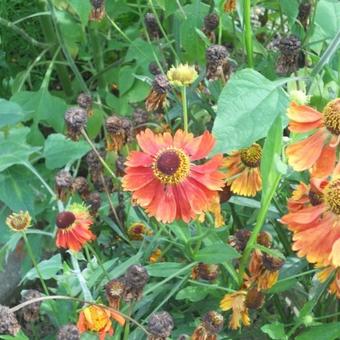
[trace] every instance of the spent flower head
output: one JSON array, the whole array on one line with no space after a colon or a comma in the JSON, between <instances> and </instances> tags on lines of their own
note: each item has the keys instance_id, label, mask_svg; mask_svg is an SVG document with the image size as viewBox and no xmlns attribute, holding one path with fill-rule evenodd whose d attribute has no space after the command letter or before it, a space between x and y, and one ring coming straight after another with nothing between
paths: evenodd
<instances>
[{"instance_id":1,"label":"spent flower head","mask_svg":"<svg viewBox=\"0 0 340 340\"><path fill-rule=\"evenodd\" d=\"M31 217L28 211L20 211L17 213L13 213L6 218L6 223L10 229L11 229L16 232L20 232L24 231L30 227L31 225Z\"/></svg>"}]
</instances>

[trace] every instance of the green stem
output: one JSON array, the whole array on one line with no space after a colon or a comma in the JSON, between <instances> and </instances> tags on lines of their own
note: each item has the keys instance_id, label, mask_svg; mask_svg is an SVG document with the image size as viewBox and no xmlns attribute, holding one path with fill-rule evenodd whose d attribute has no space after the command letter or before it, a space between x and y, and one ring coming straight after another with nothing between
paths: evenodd
<instances>
[{"instance_id":1,"label":"green stem","mask_svg":"<svg viewBox=\"0 0 340 340\"><path fill-rule=\"evenodd\" d=\"M87 244L86 247L87 248L91 251L96 258L99 265L102 270L104 275L107 279L109 282L110 280L110 278L100 258L93 247L89 244Z\"/></svg>"},{"instance_id":2,"label":"green stem","mask_svg":"<svg viewBox=\"0 0 340 340\"><path fill-rule=\"evenodd\" d=\"M41 273L35 258L31 247L26 234L25 232L22 233L26 246L27 250L32 262L37 273L41 282L43 288L46 295L49 295L49 292L44 280Z\"/></svg>"},{"instance_id":3,"label":"green stem","mask_svg":"<svg viewBox=\"0 0 340 340\"><path fill-rule=\"evenodd\" d=\"M250 256L256 244L258 236L262 228L265 221L270 204L273 196L281 178L281 175L278 175L276 179L271 188L269 193L262 204L257 218L256 224L253 230L250 238L244 251L240 264L239 276L239 280L240 284L242 283L245 269L248 264Z\"/></svg>"},{"instance_id":4,"label":"green stem","mask_svg":"<svg viewBox=\"0 0 340 340\"><path fill-rule=\"evenodd\" d=\"M181 88L182 101L183 115L183 123L184 131L187 132L188 132L188 116L187 103L186 88L187 87L183 86Z\"/></svg>"},{"instance_id":5,"label":"green stem","mask_svg":"<svg viewBox=\"0 0 340 340\"><path fill-rule=\"evenodd\" d=\"M130 323L128 319L125 324L124 331L123 340L127 340L129 339L130 329ZM131 318L131 317L133 310L133 304L131 301L129 308L128 314L130 318Z\"/></svg>"},{"instance_id":6,"label":"green stem","mask_svg":"<svg viewBox=\"0 0 340 340\"><path fill-rule=\"evenodd\" d=\"M254 67L253 54L253 44L252 37L251 16L251 0L244 0L244 15L245 35L245 44L246 48L247 56L248 67L252 68Z\"/></svg>"}]
</instances>

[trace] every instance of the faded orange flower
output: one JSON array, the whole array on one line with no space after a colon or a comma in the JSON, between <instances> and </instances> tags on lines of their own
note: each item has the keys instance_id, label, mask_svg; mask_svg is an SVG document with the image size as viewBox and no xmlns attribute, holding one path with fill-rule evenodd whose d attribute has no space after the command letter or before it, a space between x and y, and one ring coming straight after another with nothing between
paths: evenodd
<instances>
[{"instance_id":1,"label":"faded orange flower","mask_svg":"<svg viewBox=\"0 0 340 340\"><path fill-rule=\"evenodd\" d=\"M340 140L340 97L327 104L322 113L321 113L309 106L305 105L299 105L294 102L291 103L288 110L289 126L289 130L302 136L299 141L294 142L287 147L286 152L289 164L297 171L302 171L312 169L313 176L318 177L323 177L329 175L335 165L336 159L336 148ZM308 132L309 136L304 137Z\"/></svg>"},{"instance_id":2,"label":"faded orange flower","mask_svg":"<svg viewBox=\"0 0 340 340\"><path fill-rule=\"evenodd\" d=\"M260 163L262 155L262 147L258 144L254 144L247 148L234 152L224 160L224 166L228 169L227 176L227 183L232 186L230 187L231 191L239 195L246 196L255 196L257 192L261 190L262 186L262 182L260 174Z\"/></svg>"}]
</instances>

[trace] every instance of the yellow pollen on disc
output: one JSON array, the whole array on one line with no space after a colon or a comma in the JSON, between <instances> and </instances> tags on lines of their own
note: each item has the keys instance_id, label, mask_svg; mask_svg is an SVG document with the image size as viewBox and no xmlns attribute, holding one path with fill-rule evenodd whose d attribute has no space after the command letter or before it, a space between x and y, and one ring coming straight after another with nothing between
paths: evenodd
<instances>
[{"instance_id":1,"label":"yellow pollen on disc","mask_svg":"<svg viewBox=\"0 0 340 340\"><path fill-rule=\"evenodd\" d=\"M160 151L155 158L152 167L154 175L164 184L168 184L172 185L177 184L181 182L189 175L190 169L190 162L189 158L182 150L175 148L171 147Z\"/></svg>"},{"instance_id":2,"label":"yellow pollen on disc","mask_svg":"<svg viewBox=\"0 0 340 340\"><path fill-rule=\"evenodd\" d=\"M323 113L324 123L326 127L332 134L336 135L340 135L340 98L337 98L328 103L324 109Z\"/></svg>"},{"instance_id":3,"label":"yellow pollen on disc","mask_svg":"<svg viewBox=\"0 0 340 340\"><path fill-rule=\"evenodd\" d=\"M254 144L248 148L242 149L240 153L241 160L244 165L248 167L254 168L259 166L262 155L262 149L260 145L258 144Z\"/></svg>"},{"instance_id":4,"label":"yellow pollen on disc","mask_svg":"<svg viewBox=\"0 0 340 340\"><path fill-rule=\"evenodd\" d=\"M340 178L339 178L330 182L325 189L324 194L324 199L330 211L337 215L340 215Z\"/></svg>"}]
</instances>

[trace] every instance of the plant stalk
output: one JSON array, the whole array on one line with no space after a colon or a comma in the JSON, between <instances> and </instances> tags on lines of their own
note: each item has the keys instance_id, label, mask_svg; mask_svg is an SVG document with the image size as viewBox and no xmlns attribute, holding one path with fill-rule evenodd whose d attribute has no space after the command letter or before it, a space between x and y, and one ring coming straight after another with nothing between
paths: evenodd
<instances>
[{"instance_id":1,"label":"plant stalk","mask_svg":"<svg viewBox=\"0 0 340 340\"><path fill-rule=\"evenodd\" d=\"M248 67L252 68L254 67L253 54L253 43L252 36L253 36L251 24L251 0L244 0L244 15L245 35L245 44L247 56L247 59Z\"/></svg>"}]
</instances>

